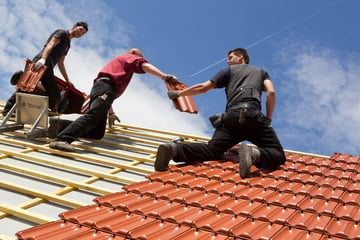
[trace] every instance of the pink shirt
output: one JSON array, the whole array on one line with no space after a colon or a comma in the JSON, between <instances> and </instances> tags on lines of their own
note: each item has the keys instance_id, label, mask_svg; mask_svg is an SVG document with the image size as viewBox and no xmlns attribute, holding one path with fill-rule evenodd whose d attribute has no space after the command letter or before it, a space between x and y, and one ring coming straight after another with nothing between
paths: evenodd
<instances>
[{"instance_id":1,"label":"pink shirt","mask_svg":"<svg viewBox=\"0 0 360 240\"><path fill-rule=\"evenodd\" d=\"M116 98L122 95L129 83L132 77L133 73L143 74L145 73L142 68L142 64L149 62L142 57L137 56L132 54L123 54L118 56L113 59L102 68L98 74L98 78L102 77L106 77L110 78L110 80L114 82L117 87L117 91Z\"/></svg>"}]
</instances>

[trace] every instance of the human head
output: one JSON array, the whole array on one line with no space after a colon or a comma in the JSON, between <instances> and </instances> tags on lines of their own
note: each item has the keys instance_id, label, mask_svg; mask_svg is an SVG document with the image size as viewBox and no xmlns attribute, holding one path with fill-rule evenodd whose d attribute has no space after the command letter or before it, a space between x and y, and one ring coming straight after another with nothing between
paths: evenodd
<instances>
[{"instance_id":1,"label":"human head","mask_svg":"<svg viewBox=\"0 0 360 240\"><path fill-rule=\"evenodd\" d=\"M230 58L231 58L233 54L235 56L237 57L241 57L237 60L243 60L244 63L249 64L249 62L250 58L247 51L243 48L237 48L230 50L228 53L228 64L231 65L231 63L233 64Z\"/></svg>"},{"instance_id":2,"label":"human head","mask_svg":"<svg viewBox=\"0 0 360 240\"><path fill-rule=\"evenodd\" d=\"M141 50L137 48L132 48L128 50L128 53L131 54L141 57L143 57L143 54Z\"/></svg>"},{"instance_id":3,"label":"human head","mask_svg":"<svg viewBox=\"0 0 360 240\"><path fill-rule=\"evenodd\" d=\"M79 26L83 27L86 31L87 33L88 29L88 24L85 22L81 21L76 23L75 23L73 27L74 28Z\"/></svg>"},{"instance_id":4,"label":"human head","mask_svg":"<svg viewBox=\"0 0 360 240\"><path fill-rule=\"evenodd\" d=\"M70 39L74 38L78 38L82 37L86 32L87 34L88 28L88 24L85 22L79 22L75 23L70 31Z\"/></svg>"}]
</instances>

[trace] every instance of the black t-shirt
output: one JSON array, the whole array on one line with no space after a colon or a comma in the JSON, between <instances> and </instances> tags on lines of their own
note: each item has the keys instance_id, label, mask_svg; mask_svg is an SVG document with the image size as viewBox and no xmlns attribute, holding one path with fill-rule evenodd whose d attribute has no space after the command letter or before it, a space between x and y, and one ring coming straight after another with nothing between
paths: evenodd
<instances>
[{"instance_id":1,"label":"black t-shirt","mask_svg":"<svg viewBox=\"0 0 360 240\"><path fill-rule=\"evenodd\" d=\"M210 80L216 83L215 88L225 88L226 95L227 99L227 110L231 107L240 102L249 101L255 101L261 104L261 93L263 89L263 83L265 79L270 79L270 78L267 72L259 68L245 64L235 64L237 65L232 65L227 68L220 71Z\"/></svg>"},{"instance_id":2,"label":"black t-shirt","mask_svg":"<svg viewBox=\"0 0 360 240\"><path fill-rule=\"evenodd\" d=\"M69 31L68 31L60 29L52 33L49 37L43 49L37 56L40 58L45 47L53 37L60 39L60 40L59 44L54 47L48 57L46 65L50 64L53 68L54 67L62 56L67 54L69 49L70 49L70 44L71 42L69 38Z\"/></svg>"}]
</instances>

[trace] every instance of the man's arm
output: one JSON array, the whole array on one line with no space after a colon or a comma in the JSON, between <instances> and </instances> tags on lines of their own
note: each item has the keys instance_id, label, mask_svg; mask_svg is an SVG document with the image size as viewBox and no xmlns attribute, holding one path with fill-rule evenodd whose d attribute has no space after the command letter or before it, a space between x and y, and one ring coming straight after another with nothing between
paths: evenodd
<instances>
[{"instance_id":1,"label":"man's arm","mask_svg":"<svg viewBox=\"0 0 360 240\"><path fill-rule=\"evenodd\" d=\"M59 44L60 43L60 39L56 37L52 37L50 41L47 44L44 49L42 53L42 58L46 60L47 58L50 54L53 48Z\"/></svg>"},{"instance_id":2,"label":"man's arm","mask_svg":"<svg viewBox=\"0 0 360 240\"><path fill-rule=\"evenodd\" d=\"M44 66L47 58L50 54L53 48L60 43L60 39L55 37L52 37L50 41L47 44L43 50L41 59L38 60L35 64L35 66L34 66L36 70L40 69L40 67Z\"/></svg>"},{"instance_id":3,"label":"man's arm","mask_svg":"<svg viewBox=\"0 0 360 240\"><path fill-rule=\"evenodd\" d=\"M165 80L165 79L167 75L168 74L163 73L160 69L153 65L149 63L143 63L142 66L143 71L145 71L145 72L160 78L164 80Z\"/></svg>"},{"instance_id":4,"label":"man's arm","mask_svg":"<svg viewBox=\"0 0 360 240\"><path fill-rule=\"evenodd\" d=\"M196 84L188 88L178 91L178 95L181 96L191 96L195 95L202 94L210 90L215 88L216 85L214 81L209 80L202 83Z\"/></svg>"},{"instance_id":5,"label":"man's arm","mask_svg":"<svg viewBox=\"0 0 360 240\"><path fill-rule=\"evenodd\" d=\"M67 83L72 85L72 84L68 77L66 69L64 64L65 56L64 54L59 60L57 64L60 72L64 78Z\"/></svg>"},{"instance_id":6,"label":"man's arm","mask_svg":"<svg viewBox=\"0 0 360 240\"><path fill-rule=\"evenodd\" d=\"M265 81L264 79L264 86L266 93L266 118L270 120L272 119L273 111L274 113L275 103L275 90L272 82L270 79L266 79Z\"/></svg>"}]
</instances>

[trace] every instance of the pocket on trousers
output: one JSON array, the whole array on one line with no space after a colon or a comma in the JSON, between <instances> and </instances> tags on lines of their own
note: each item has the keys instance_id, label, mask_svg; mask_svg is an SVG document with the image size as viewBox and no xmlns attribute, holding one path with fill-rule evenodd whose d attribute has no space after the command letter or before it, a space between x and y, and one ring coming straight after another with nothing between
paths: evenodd
<instances>
[{"instance_id":1,"label":"pocket on trousers","mask_svg":"<svg viewBox=\"0 0 360 240\"><path fill-rule=\"evenodd\" d=\"M209 120L212 125L215 129L219 128L222 125L223 121L223 115L225 114L221 113L218 113L220 114L216 114L210 117L209 116Z\"/></svg>"}]
</instances>

